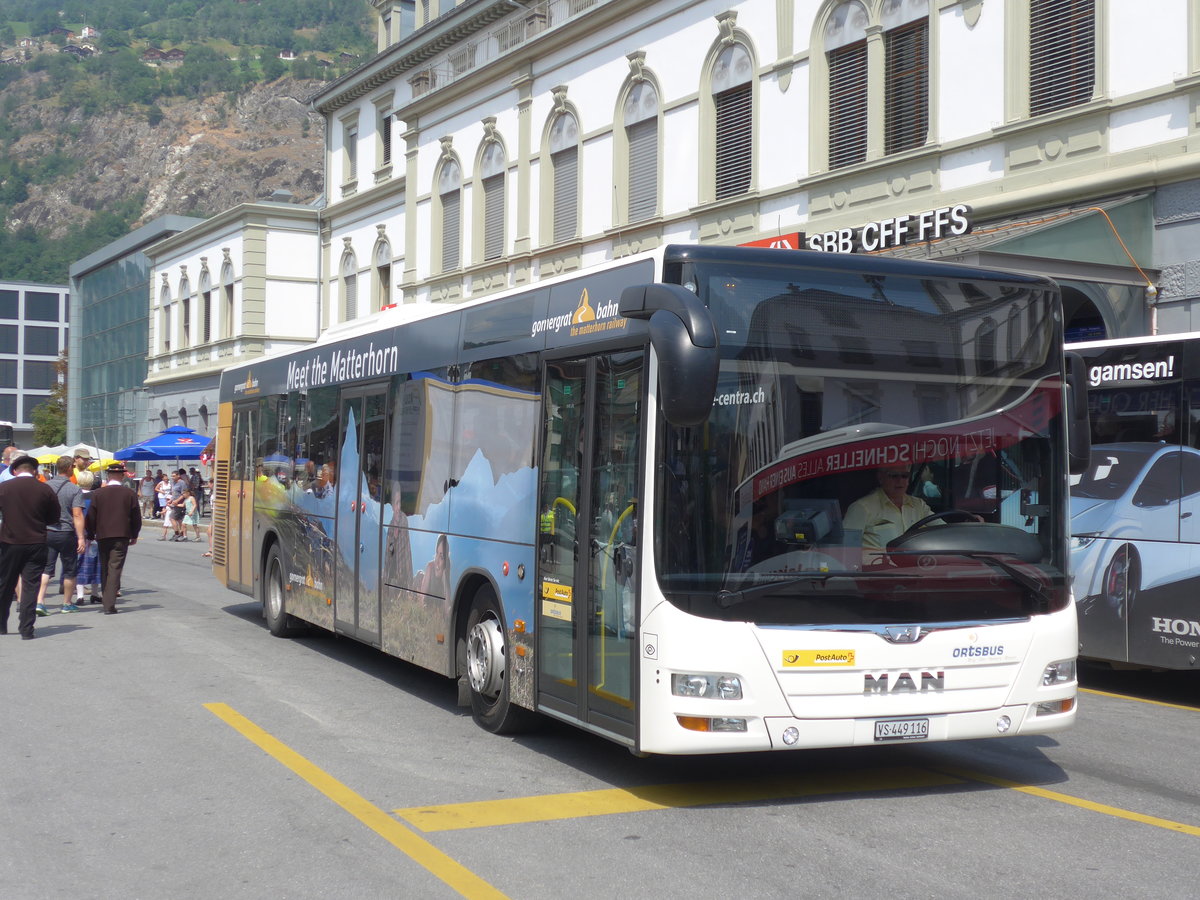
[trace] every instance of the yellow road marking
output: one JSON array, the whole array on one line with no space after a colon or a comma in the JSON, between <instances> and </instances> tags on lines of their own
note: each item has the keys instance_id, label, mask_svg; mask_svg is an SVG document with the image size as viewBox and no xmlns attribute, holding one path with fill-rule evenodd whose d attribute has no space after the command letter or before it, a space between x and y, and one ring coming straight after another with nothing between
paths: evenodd
<instances>
[{"instance_id":1,"label":"yellow road marking","mask_svg":"<svg viewBox=\"0 0 1200 900\"><path fill-rule=\"evenodd\" d=\"M411 831L393 818L224 703L206 703L205 708L281 764L293 772L464 897L473 898L505 898L502 893L456 861Z\"/></svg>"},{"instance_id":2,"label":"yellow road marking","mask_svg":"<svg viewBox=\"0 0 1200 900\"><path fill-rule=\"evenodd\" d=\"M961 779L938 772L913 768L897 767L858 772L821 773L805 776L720 783L705 782L646 786L623 789L609 789L443 805L397 809L393 812L425 833L558 820L583 817L845 793L857 793L934 787L962 783Z\"/></svg>"},{"instance_id":3,"label":"yellow road marking","mask_svg":"<svg viewBox=\"0 0 1200 900\"><path fill-rule=\"evenodd\" d=\"M1132 696L1090 689L1079 688L1080 692L1105 697L1132 701L1154 705L1169 708L1195 712L1200 712L1200 707L1190 706L1159 701Z\"/></svg>"},{"instance_id":4,"label":"yellow road marking","mask_svg":"<svg viewBox=\"0 0 1200 900\"><path fill-rule=\"evenodd\" d=\"M941 770L968 780L981 782L1018 791L1027 794L1111 816L1141 823L1194 836L1200 836L1200 827L1142 814L1116 807L1090 801L1069 795L981 773L949 766L941 766Z\"/></svg>"}]
</instances>

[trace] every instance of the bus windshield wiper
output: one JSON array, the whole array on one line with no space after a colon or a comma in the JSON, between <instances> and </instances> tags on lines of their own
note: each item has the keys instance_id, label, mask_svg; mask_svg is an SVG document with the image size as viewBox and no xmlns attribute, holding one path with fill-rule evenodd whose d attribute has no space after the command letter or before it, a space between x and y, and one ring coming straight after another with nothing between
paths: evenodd
<instances>
[{"instance_id":1,"label":"bus windshield wiper","mask_svg":"<svg viewBox=\"0 0 1200 900\"><path fill-rule=\"evenodd\" d=\"M736 589L723 588L716 593L715 602L718 607L725 609L787 589L802 585L819 586L825 591L830 580L843 579L852 584L857 579L884 576L891 578L902 577L920 577L891 572L885 573L841 572L812 572L783 578L764 580L755 579Z\"/></svg>"},{"instance_id":2,"label":"bus windshield wiper","mask_svg":"<svg viewBox=\"0 0 1200 900\"><path fill-rule=\"evenodd\" d=\"M979 560L1009 576L1012 580L1025 589L1044 604L1048 610L1052 604L1052 597L1039 582L1024 571L1002 557L987 553L975 551L965 551L957 554L968 558Z\"/></svg>"}]
</instances>

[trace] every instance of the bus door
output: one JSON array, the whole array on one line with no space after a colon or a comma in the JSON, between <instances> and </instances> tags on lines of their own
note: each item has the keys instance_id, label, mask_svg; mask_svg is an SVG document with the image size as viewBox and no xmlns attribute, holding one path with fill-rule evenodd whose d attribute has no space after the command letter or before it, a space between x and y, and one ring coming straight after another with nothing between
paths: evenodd
<instances>
[{"instance_id":1,"label":"bus door","mask_svg":"<svg viewBox=\"0 0 1200 900\"><path fill-rule=\"evenodd\" d=\"M639 350L545 363L543 400L541 484L539 488L537 614L538 706L620 736L634 738L634 684L639 608L637 566L639 477L641 444L640 433L644 355Z\"/></svg>"},{"instance_id":2,"label":"bus door","mask_svg":"<svg viewBox=\"0 0 1200 900\"><path fill-rule=\"evenodd\" d=\"M380 566L383 453L387 431L387 386L377 385L344 391L341 396L340 419L342 436L334 486L336 502L336 567L334 605L335 630L375 645L380 643Z\"/></svg>"},{"instance_id":3,"label":"bus door","mask_svg":"<svg viewBox=\"0 0 1200 900\"><path fill-rule=\"evenodd\" d=\"M253 592L253 533L257 443L259 438L259 411L257 403L235 406L232 433L231 459L228 489L227 519L228 523L227 578L230 586L236 586L248 592Z\"/></svg>"}]
</instances>

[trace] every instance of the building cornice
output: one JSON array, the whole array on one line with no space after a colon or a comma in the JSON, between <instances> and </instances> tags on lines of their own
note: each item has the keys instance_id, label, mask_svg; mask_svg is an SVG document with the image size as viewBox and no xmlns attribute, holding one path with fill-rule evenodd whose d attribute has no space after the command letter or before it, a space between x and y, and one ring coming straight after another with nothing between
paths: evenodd
<instances>
[{"instance_id":1,"label":"building cornice","mask_svg":"<svg viewBox=\"0 0 1200 900\"><path fill-rule=\"evenodd\" d=\"M335 114L337 110L374 91L411 69L417 67L448 48L483 30L496 21L514 12L514 5L507 0L466 0L430 23L418 29L395 45L387 48L352 72L338 79L312 97L311 102L314 109L325 115Z\"/></svg>"}]
</instances>

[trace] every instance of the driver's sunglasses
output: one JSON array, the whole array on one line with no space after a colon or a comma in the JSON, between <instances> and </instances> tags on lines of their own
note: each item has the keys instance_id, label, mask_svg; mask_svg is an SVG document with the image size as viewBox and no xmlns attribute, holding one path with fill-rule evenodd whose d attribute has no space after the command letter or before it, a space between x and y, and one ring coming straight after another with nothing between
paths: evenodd
<instances>
[{"instance_id":1,"label":"driver's sunglasses","mask_svg":"<svg viewBox=\"0 0 1200 900\"><path fill-rule=\"evenodd\" d=\"M885 472L883 476L890 478L895 478L897 479L902 478L907 480L908 476L908 472Z\"/></svg>"}]
</instances>

